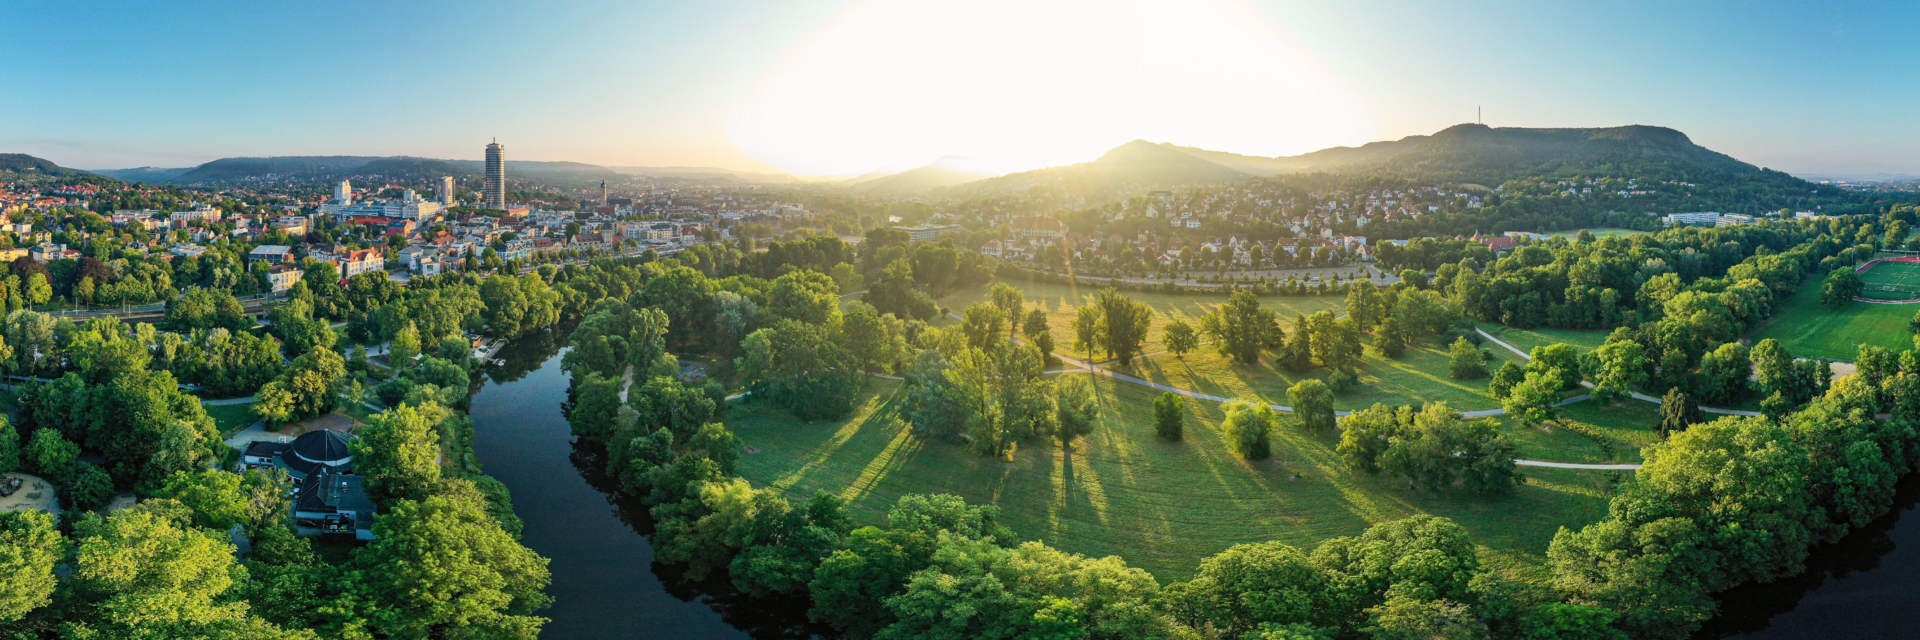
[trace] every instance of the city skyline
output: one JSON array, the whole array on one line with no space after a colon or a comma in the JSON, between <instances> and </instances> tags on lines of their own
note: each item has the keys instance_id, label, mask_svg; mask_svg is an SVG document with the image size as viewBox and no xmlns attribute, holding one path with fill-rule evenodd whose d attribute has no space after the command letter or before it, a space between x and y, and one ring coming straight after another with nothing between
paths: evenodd
<instances>
[{"instance_id":1,"label":"city skyline","mask_svg":"<svg viewBox=\"0 0 1920 640\"><path fill-rule=\"evenodd\" d=\"M901 33L943 5L905 0L768 2L743 0L688 6L639 6L589 1L538 10L506 4L262 8L218 3L189 7L17 6L0 10L0 48L38 64L9 71L15 87L60 87L0 99L0 151L29 153L81 168L186 167L226 156L355 155L471 158L473 139L497 135L516 140L517 158L625 166L695 166L842 175L865 169L902 169L950 155L975 155L966 149L876 149L812 168L766 149L792 137L741 138L743 105L822 34L847 33L848 17L892 12ZM1140 11L1241 11L1265 21L1352 94L1326 103L1374 113L1311 145L1354 144L1428 133L1473 119L1479 106L1492 126L1591 127L1643 124L1677 128L1701 144L1760 166L1813 175L1920 174L1920 122L1901 111L1920 96L1920 46L1898 32L1920 8L1886 3L1665 6L1642 2L1606 8L1475 1L1440 7L1380 1L1321 6L1275 0L1152 0L1133 4ZM1078 160L1130 130L1147 140L1261 155L1315 150L1277 143L1307 127L1262 126L1257 111L1217 117L1220 131L1246 131L1242 139L1148 122L1095 130L1083 142L1054 144L995 170ZM954 16L994 37L1016 37L1018 24L1049 24L1043 8L1090 13L1092 5L1062 0L1024 11L993 2ZM981 107L1060 102L1033 96L1047 87L986 74L971 86L1012 92ZM1148 86L1175 106L1214 99L1219 92L1175 80ZM917 54L955 77L994 71L936 48ZM471 34L505 23L503 38L526 45L484 67L489 44ZM506 80L492 100L468 98L492 72ZM1173 111L1176 125L1203 120L1210 111ZM1041 112L1035 131L1076 118ZM1049 59L1057 77L1078 68L1072 60ZM882 139L884 133L850 130L841 139ZM872 67L836 67L857 80ZM1275 76L1275 67L1255 67L1248 75ZM992 114L1017 126L1017 110ZM1122 10L1112 25L1138 24ZM76 21L89 23L87 31L56 27ZM1062 43L1088 34L1060 33ZM931 132L947 120L919 124Z\"/></svg>"}]
</instances>

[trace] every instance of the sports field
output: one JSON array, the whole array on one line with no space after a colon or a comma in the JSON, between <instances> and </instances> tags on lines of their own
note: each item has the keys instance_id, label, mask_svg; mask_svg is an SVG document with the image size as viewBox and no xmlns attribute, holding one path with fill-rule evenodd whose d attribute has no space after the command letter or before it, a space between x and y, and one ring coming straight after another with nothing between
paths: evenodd
<instances>
[{"instance_id":1,"label":"sports field","mask_svg":"<svg viewBox=\"0 0 1920 640\"><path fill-rule=\"evenodd\" d=\"M1795 295L1778 304L1771 318L1751 331L1748 336L1754 342L1769 338L1778 339L1794 356L1820 357L1849 362L1855 359L1859 345L1864 343L1899 351L1911 347L1908 324L1920 309L1920 305L1885 305L1854 302L1837 311L1827 309L1819 300L1820 279L1816 276L1803 283Z\"/></svg>"},{"instance_id":2,"label":"sports field","mask_svg":"<svg viewBox=\"0 0 1920 640\"><path fill-rule=\"evenodd\" d=\"M1200 560L1235 544L1276 539L1306 549L1330 537L1357 535L1370 524L1424 512L1452 518L1468 528L1488 561L1501 566L1541 566L1548 541L1561 526L1576 528L1605 516L1608 487L1615 473L1529 468L1523 470L1533 481L1507 496L1492 498L1414 492L1400 482L1341 471L1333 435L1313 435L1285 425L1273 435L1274 458L1251 463L1230 455L1217 428L1222 416L1214 403L1188 399L1189 419L1184 440L1169 443L1154 436L1150 404L1156 391L1098 377L1104 415L1070 454L1050 442L1024 443L1011 460L982 458L957 445L914 438L900 417L899 382L876 382L857 414L841 422L803 423L757 404L739 405L728 423L748 448L736 468L757 486L775 486L797 499L821 490L844 496L860 523L879 523L888 507L902 494L942 492L1000 506L1004 521L1022 536L1091 556L1118 555L1168 581L1189 577ZM1510 432L1528 456L1536 446L1567 454L1591 443L1586 437L1563 430L1535 435ZM1644 428L1606 425L1629 435Z\"/></svg>"},{"instance_id":3,"label":"sports field","mask_svg":"<svg viewBox=\"0 0 1920 640\"><path fill-rule=\"evenodd\" d=\"M1878 300L1909 300L1920 299L1920 263L1912 262L1878 262L1859 274L1864 286L1860 297Z\"/></svg>"}]
</instances>

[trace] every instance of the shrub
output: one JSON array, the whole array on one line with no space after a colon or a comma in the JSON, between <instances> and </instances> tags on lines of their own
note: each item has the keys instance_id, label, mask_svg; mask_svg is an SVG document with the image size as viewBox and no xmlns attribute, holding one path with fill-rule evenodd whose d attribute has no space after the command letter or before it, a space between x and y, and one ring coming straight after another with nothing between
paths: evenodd
<instances>
[{"instance_id":1,"label":"shrub","mask_svg":"<svg viewBox=\"0 0 1920 640\"><path fill-rule=\"evenodd\" d=\"M1172 441L1179 441L1183 438L1184 415L1184 403L1176 393L1166 392L1156 398L1153 403L1153 409L1155 418L1156 434L1161 438Z\"/></svg>"},{"instance_id":2,"label":"shrub","mask_svg":"<svg viewBox=\"0 0 1920 640\"><path fill-rule=\"evenodd\" d=\"M1222 427L1227 444L1234 453L1249 460L1267 459L1271 455L1269 437L1274 421L1273 411L1264 402L1237 400L1225 405L1226 418Z\"/></svg>"}]
</instances>

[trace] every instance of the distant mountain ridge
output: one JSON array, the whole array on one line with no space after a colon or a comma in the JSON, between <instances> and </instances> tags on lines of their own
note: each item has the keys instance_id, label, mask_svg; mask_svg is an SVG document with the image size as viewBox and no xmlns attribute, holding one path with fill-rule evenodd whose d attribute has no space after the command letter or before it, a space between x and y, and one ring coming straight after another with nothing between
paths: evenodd
<instances>
[{"instance_id":1,"label":"distant mountain ridge","mask_svg":"<svg viewBox=\"0 0 1920 640\"><path fill-rule=\"evenodd\" d=\"M47 160L26 154L12 153L0 153L0 173L29 174L53 177L79 177L92 175L90 172L63 167Z\"/></svg>"},{"instance_id":2,"label":"distant mountain ridge","mask_svg":"<svg viewBox=\"0 0 1920 640\"><path fill-rule=\"evenodd\" d=\"M1710 175L1760 177L1773 183L1785 177L1694 144L1685 134L1670 128L1640 125L1604 128L1499 128L1463 123L1432 134L1369 143L1358 147L1336 147L1294 156L1272 157L1251 156L1138 140L1119 146L1091 162L1018 173L947 188L954 195L979 195L1005 190L1020 190L1051 182L1082 191L1123 184L1152 187L1215 183L1255 177L1314 172L1385 175L1426 181L1498 185L1512 179L1534 176L1606 176L1659 180Z\"/></svg>"},{"instance_id":3,"label":"distant mountain ridge","mask_svg":"<svg viewBox=\"0 0 1920 640\"><path fill-rule=\"evenodd\" d=\"M935 165L930 165L902 172L874 177L863 176L851 182L850 187L856 190L872 193L896 193L926 190L969 183L989 178L987 175L963 172Z\"/></svg>"}]
</instances>

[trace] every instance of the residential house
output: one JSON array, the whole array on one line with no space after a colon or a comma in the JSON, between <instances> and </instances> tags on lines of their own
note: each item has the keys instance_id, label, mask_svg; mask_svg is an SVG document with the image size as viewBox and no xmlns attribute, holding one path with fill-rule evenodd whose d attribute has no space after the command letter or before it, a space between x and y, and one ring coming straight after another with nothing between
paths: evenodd
<instances>
[{"instance_id":1,"label":"residential house","mask_svg":"<svg viewBox=\"0 0 1920 640\"><path fill-rule=\"evenodd\" d=\"M304 272L292 264L281 263L270 266L268 272L273 294L284 293L303 278Z\"/></svg>"}]
</instances>

